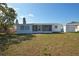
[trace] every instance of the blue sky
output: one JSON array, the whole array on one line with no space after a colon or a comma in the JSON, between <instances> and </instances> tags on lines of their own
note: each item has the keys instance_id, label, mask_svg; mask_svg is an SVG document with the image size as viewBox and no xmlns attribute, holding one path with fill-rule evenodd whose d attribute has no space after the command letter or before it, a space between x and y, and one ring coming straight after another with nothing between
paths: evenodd
<instances>
[{"instance_id":1,"label":"blue sky","mask_svg":"<svg viewBox=\"0 0 79 59\"><path fill-rule=\"evenodd\" d=\"M8 3L9 8L10 7L13 7L16 11L18 15L17 18L19 21L19 23L22 23L22 18L25 17L26 17L27 24L28 23L58 23L65 24L72 21L78 21L79 23L79 4L75 3L74 4L70 3L72 4L62 3L64 4L58 3L60 4L56 3L58 4L54 3L36 3L38 4L34 3L36 4L32 3Z\"/></svg>"}]
</instances>

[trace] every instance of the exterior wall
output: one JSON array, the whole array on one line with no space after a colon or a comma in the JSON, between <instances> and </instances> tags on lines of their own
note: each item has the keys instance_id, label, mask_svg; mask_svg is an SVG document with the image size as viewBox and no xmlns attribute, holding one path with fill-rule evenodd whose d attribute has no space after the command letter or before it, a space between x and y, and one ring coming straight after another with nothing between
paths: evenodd
<instances>
[{"instance_id":1,"label":"exterior wall","mask_svg":"<svg viewBox=\"0 0 79 59\"><path fill-rule=\"evenodd\" d=\"M72 24L68 24L65 26L64 26L60 24L17 24L16 27L16 33L19 34L24 33L22 34L31 33L47 33L58 32L78 32L79 30L79 25ZM42 25L52 25L52 30L50 31L42 31ZM33 25L39 25L41 29L40 31L33 31L32 28ZM28 30L24 29L26 30L21 30L20 27L21 26L23 25L24 26L29 26L29 30ZM57 27L57 28L54 27L58 26ZM62 31L62 30L63 30L64 31Z\"/></svg>"},{"instance_id":2,"label":"exterior wall","mask_svg":"<svg viewBox=\"0 0 79 59\"><path fill-rule=\"evenodd\" d=\"M52 32L62 32L63 28L63 26L58 24L54 24L56 25L52 25ZM57 26L57 28L54 27Z\"/></svg>"},{"instance_id":3,"label":"exterior wall","mask_svg":"<svg viewBox=\"0 0 79 59\"><path fill-rule=\"evenodd\" d=\"M16 33L19 34L25 34L29 33L27 34L34 33L48 33L57 32L61 32L61 31L63 28L63 26L59 24L44 24L45 25L52 25L52 30L50 31L42 31L42 26L43 24L34 24L37 25L41 26L41 30L39 31L33 31L32 28L33 24L17 24L16 27ZM29 30L23 29L25 30L21 30L20 27L23 26L29 26ZM57 28L54 27L57 26Z\"/></svg>"},{"instance_id":4,"label":"exterior wall","mask_svg":"<svg viewBox=\"0 0 79 59\"><path fill-rule=\"evenodd\" d=\"M32 33L52 33L52 29L51 31L44 31L43 28L45 27L43 27L45 24L44 25L40 24L36 24L38 27L39 28L41 29L37 31L32 31ZM52 28L52 25L51 26Z\"/></svg>"},{"instance_id":5,"label":"exterior wall","mask_svg":"<svg viewBox=\"0 0 79 59\"><path fill-rule=\"evenodd\" d=\"M77 33L79 30L79 25L78 25L75 30Z\"/></svg>"},{"instance_id":6,"label":"exterior wall","mask_svg":"<svg viewBox=\"0 0 79 59\"><path fill-rule=\"evenodd\" d=\"M63 28L63 32L66 32L66 25L64 25Z\"/></svg>"},{"instance_id":7,"label":"exterior wall","mask_svg":"<svg viewBox=\"0 0 79 59\"><path fill-rule=\"evenodd\" d=\"M66 25L66 32L76 32L76 26L72 25Z\"/></svg>"},{"instance_id":8,"label":"exterior wall","mask_svg":"<svg viewBox=\"0 0 79 59\"><path fill-rule=\"evenodd\" d=\"M78 27L77 31L79 31L79 25L76 27Z\"/></svg>"},{"instance_id":9,"label":"exterior wall","mask_svg":"<svg viewBox=\"0 0 79 59\"><path fill-rule=\"evenodd\" d=\"M32 25L26 25L22 24L20 25L18 24L16 28L16 33L18 34L23 33L24 34L28 33L32 33ZM23 29L25 30L21 30L20 27L23 26L29 26L29 30Z\"/></svg>"},{"instance_id":10,"label":"exterior wall","mask_svg":"<svg viewBox=\"0 0 79 59\"><path fill-rule=\"evenodd\" d=\"M79 30L79 22L70 22L72 23L67 23L66 26L66 32L78 32Z\"/></svg>"},{"instance_id":11,"label":"exterior wall","mask_svg":"<svg viewBox=\"0 0 79 59\"><path fill-rule=\"evenodd\" d=\"M52 25L51 23L52 29L51 31L42 31L43 28L41 26L41 31L32 31L32 33L49 33L58 32L62 32L63 26L60 24L54 24ZM51 25L49 24L44 24L42 25L39 26L47 25ZM54 27L57 26L57 28Z\"/></svg>"}]
</instances>

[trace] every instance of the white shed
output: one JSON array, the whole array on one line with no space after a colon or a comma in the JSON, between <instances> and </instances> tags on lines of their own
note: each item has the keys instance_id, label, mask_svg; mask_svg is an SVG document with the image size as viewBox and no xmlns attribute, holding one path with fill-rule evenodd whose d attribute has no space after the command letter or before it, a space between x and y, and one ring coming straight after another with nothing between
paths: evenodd
<instances>
[{"instance_id":1,"label":"white shed","mask_svg":"<svg viewBox=\"0 0 79 59\"><path fill-rule=\"evenodd\" d=\"M66 32L78 32L79 30L79 22L70 22L72 23L67 23L66 26Z\"/></svg>"}]
</instances>

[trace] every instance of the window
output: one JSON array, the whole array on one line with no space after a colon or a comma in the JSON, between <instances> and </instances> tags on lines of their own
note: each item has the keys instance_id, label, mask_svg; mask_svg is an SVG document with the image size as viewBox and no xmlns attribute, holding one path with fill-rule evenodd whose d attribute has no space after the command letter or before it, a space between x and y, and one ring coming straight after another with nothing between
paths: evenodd
<instances>
[{"instance_id":1,"label":"window","mask_svg":"<svg viewBox=\"0 0 79 59\"><path fill-rule=\"evenodd\" d=\"M38 26L37 25L33 25L32 29L33 31L37 31Z\"/></svg>"},{"instance_id":2,"label":"window","mask_svg":"<svg viewBox=\"0 0 79 59\"><path fill-rule=\"evenodd\" d=\"M29 30L29 26L25 26L25 30Z\"/></svg>"},{"instance_id":3,"label":"window","mask_svg":"<svg viewBox=\"0 0 79 59\"><path fill-rule=\"evenodd\" d=\"M52 31L52 25L42 25L42 30L45 31Z\"/></svg>"},{"instance_id":4,"label":"window","mask_svg":"<svg viewBox=\"0 0 79 59\"><path fill-rule=\"evenodd\" d=\"M20 26L20 30L29 30L29 26L22 26L24 25Z\"/></svg>"},{"instance_id":5,"label":"window","mask_svg":"<svg viewBox=\"0 0 79 59\"><path fill-rule=\"evenodd\" d=\"M20 26L20 30L24 30L24 26Z\"/></svg>"},{"instance_id":6,"label":"window","mask_svg":"<svg viewBox=\"0 0 79 59\"><path fill-rule=\"evenodd\" d=\"M55 25L56 30L57 28L59 27Z\"/></svg>"},{"instance_id":7,"label":"window","mask_svg":"<svg viewBox=\"0 0 79 59\"><path fill-rule=\"evenodd\" d=\"M41 31L41 26L39 25L33 25L32 28L33 31Z\"/></svg>"}]
</instances>

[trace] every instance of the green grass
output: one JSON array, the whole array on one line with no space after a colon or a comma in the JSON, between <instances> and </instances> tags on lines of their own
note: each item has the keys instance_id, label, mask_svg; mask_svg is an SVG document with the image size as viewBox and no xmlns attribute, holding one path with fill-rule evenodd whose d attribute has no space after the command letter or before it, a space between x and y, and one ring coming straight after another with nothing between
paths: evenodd
<instances>
[{"instance_id":1,"label":"green grass","mask_svg":"<svg viewBox=\"0 0 79 59\"><path fill-rule=\"evenodd\" d=\"M9 43L8 48L3 51L1 50L0 56L1 55L16 55L14 56L19 55L23 56L21 55L30 56L42 56L46 55L47 56L52 56L50 55L54 56L56 55L60 56L58 55L65 56L70 56L75 55L73 56L78 55L79 57L79 33L63 33L59 34L40 34L26 35L12 35L9 37L8 35L4 36L8 39L12 40L12 41L9 41L13 43ZM20 40L19 44L18 42L17 44L18 40ZM3 36L0 36L1 39ZM11 39L15 39L17 40L13 40ZM6 43L5 45L7 45ZM4 47L5 49L5 46Z\"/></svg>"}]
</instances>

